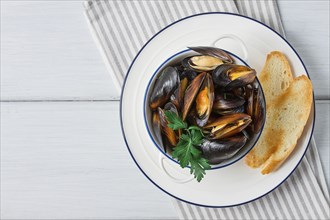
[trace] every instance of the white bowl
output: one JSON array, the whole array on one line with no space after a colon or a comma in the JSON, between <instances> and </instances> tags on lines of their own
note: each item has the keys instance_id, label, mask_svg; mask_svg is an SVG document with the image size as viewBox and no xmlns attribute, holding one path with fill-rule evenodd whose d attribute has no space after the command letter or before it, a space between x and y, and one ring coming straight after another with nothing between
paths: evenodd
<instances>
[{"instance_id":1,"label":"white bowl","mask_svg":"<svg viewBox=\"0 0 330 220\"><path fill-rule=\"evenodd\" d=\"M149 101L153 87L159 75L161 74L162 70L168 66L174 66L181 62L184 58L198 54L190 49L186 49L173 55L167 59L162 63L160 65L153 74L150 79L148 85L146 89L144 101L145 110L144 115L144 119L149 136L152 140L154 144L153 148L154 147L158 147L156 148L162 153L163 153L166 158L173 161L177 163L179 168L179 162L170 155L165 152L162 146L157 143L152 125L152 112L149 106L150 101ZM258 85L261 89L262 94L261 95L263 110L262 126L259 132L254 134L250 136L245 145L231 158L227 159L216 165L212 165L210 169L217 169L228 166L238 161L244 157L254 146L258 140L262 132L265 119L265 115L266 107L265 100L261 85L258 80ZM229 54L234 58L236 64L248 66L249 65L236 55L227 51L225 51Z\"/></svg>"}]
</instances>

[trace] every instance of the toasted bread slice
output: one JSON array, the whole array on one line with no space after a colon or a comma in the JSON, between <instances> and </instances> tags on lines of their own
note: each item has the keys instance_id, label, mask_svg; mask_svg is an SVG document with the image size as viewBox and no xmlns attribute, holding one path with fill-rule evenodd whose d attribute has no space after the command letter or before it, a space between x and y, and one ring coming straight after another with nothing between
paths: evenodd
<instances>
[{"instance_id":1,"label":"toasted bread slice","mask_svg":"<svg viewBox=\"0 0 330 220\"><path fill-rule=\"evenodd\" d=\"M312 85L310 80L304 75L296 78L287 90L281 95L274 100L274 104L271 109L273 120L270 126L272 135L271 143L269 146L273 147L271 156L267 160L261 167L261 174L267 174L278 168L292 152L296 145L298 140L301 135L309 117L313 98ZM270 141L270 137L268 137L268 141Z\"/></svg>"},{"instance_id":2,"label":"toasted bread slice","mask_svg":"<svg viewBox=\"0 0 330 220\"><path fill-rule=\"evenodd\" d=\"M259 77L265 96L267 105L272 103L275 98L283 93L290 85L293 79L291 68L289 62L283 53L277 51L273 51L267 55L266 63L265 64Z\"/></svg>"},{"instance_id":3,"label":"toasted bread slice","mask_svg":"<svg viewBox=\"0 0 330 220\"><path fill-rule=\"evenodd\" d=\"M281 165L286 158L288 157L295 147L298 139L302 133L305 125L309 117L313 96L312 98L312 85L310 80L305 76L300 76L295 78L288 89L283 93L274 99L267 107L267 113L266 120L263 132L256 145L245 158L246 164L251 167L259 167L262 165L261 171L263 175L271 172Z\"/></svg>"},{"instance_id":4,"label":"toasted bread slice","mask_svg":"<svg viewBox=\"0 0 330 220\"><path fill-rule=\"evenodd\" d=\"M289 62L284 54L278 51L273 51L267 55L266 61L259 78L265 97L267 106L266 111L266 120L262 134L258 141L257 145L253 148L245 158L245 161L247 165L254 168L259 167L266 161L272 152L269 150L275 147L267 145L272 141L267 141L267 137L272 138L271 133L269 126L273 122L271 122L273 117L270 115L268 110L270 105L272 105L274 99L284 93L284 92L289 86L293 80L291 69Z\"/></svg>"}]
</instances>

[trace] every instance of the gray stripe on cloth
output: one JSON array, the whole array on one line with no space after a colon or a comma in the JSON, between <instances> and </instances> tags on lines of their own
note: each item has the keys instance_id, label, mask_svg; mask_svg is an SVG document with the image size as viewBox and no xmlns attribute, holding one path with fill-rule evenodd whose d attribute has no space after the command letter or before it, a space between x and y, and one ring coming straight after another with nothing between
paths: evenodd
<instances>
[{"instance_id":1,"label":"gray stripe on cloth","mask_svg":"<svg viewBox=\"0 0 330 220\"><path fill-rule=\"evenodd\" d=\"M197 212L199 216L199 219L206 219L206 218L203 214L201 208L197 206L195 206Z\"/></svg>"},{"instance_id":2,"label":"gray stripe on cloth","mask_svg":"<svg viewBox=\"0 0 330 220\"><path fill-rule=\"evenodd\" d=\"M129 64L139 49L155 33L175 20L197 13L220 11L238 13L246 15L257 19L271 27L276 31L284 36L284 31L277 4L275 0L241 0L237 1L227 0L174 0L160 1L156 0L124 1L111 0L105 1L88 0L85 4L86 14L91 30L108 66L116 85L121 85ZM278 189L254 202L239 206L219 209L198 207L173 199L173 203L183 219L302 219L329 218L329 195L322 167L316 146L313 142L309 148L306 155L297 169Z\"/></svg>"},{"instance_id":3,"label":"gray stripe on cloth","mask_svg":"<svg viewBox=\"0 0 330 220\"><path fill-rule=\"evenodd\" d=\"M323 200L321 203L321 199L320 196L318 196L320 189L316 189L316 182L313 174L310 169L308 169L307 164L308 163L302 163L301 165L303 169L304 170L298 170L297 175L300 179L307 178L307 181L304 181L302 185L303 188L306 193L307 191L307 194L309 201L312 201L313 211L314 211L318 214L320 214L319 210L317 209L320 208L321 210L323 215L321 216L326 217L327 215L326 209L324 205L317 206L317 204L324 204ZM309 170L308 175L302 175L301 172L306 173L306 169L307 170ZM313 191L309 190L312 188ZM307 185L309 185L308 189L307 186Z\"/></svg>"},{"instance_id":4,"label":"gray stripe on cloth","mask_svg":"<svg viewBox=\"0 0 330 220\"><path fill-rule=\"evenodd\" d=\"M271 218L269 214L266 210L267 209L263 200L258 200L259 203L260 201L260 205L262 209L264 214L265 214L265 219L270 219Z\"/></svg>"},{"instance_id":5,"label":"gray stripe on cloth","mask_svg":"<svg viewBox=\"0 0 330 220\"><path fill-rule=\"evenodd\" d=\"M295 187L291 187L295 190L296 190L295 195L297 195L299 198L300 203L297 204L302 204L300 205L304 208L300 209L301 214L302 213L304 213L304 210L309 210L309 212L304 214L303 214L305 218L307 213L308 217L309 218L314 219L318 217L316 217L314 212L310 212L310 206L309 202L311 202L303 197L307 197L307 195L302 193L303 192L301 184L298 184L301 182L297 176L298 174L298 168L294 174L293 172L291 179L292 177L292 182ZM315 216L311 216L312 213ZM306 204L307 202L308 204L308 205Z\"/></svg>"},{"instance_id":6,"label":"gray stripe on cloth","mask_svg":"<svg viewBox=\"0 0 330 220\"><path fill-rule=\"evenodd\" d=\"M139 42L135 42L134 39L129 37L130 36L132 36L131 27L129 24L131 22L128 22L126 17L122 16L122 17L117 19L117 16L121 16L120 15L115 16L115 10L119 14L118 11L120 7L120 6L115 0L113 3L113 7L111 6L109 1L106 1L105 4L110 13L107 14L113 15L112 16L113 18L115 23L118 24L119 24L119 20L121 25L118 25L121 30L121 31L125 33L125 37L126 41L130 43L131 46L127 45L127 47L133 48L130 50L128 50L131 59L133 59L134 54L137 50L138 52L138 44L139 46L142 42L140 38L137 38L141 41Z\"/></svg>"},{"instance_id":7,"label":"gray stripe on cloth","mask_svg":"<svg viewBox=\"0 0 330 220\"><path fill-rule=\"evenodd\" d=\"M176 210L179 216L179 219L187 219L187 217L185 213L181 203L180 204L179 200L173 200L172 199L173 203L172 202L173 206Z\"/></svg>"},{"instance_id":8,"label":"gray stripe on cloth","mask_svg":"<svg viewBox=\"0 0 330 220\"><path fill-rule=\"evenodd\" d=\"M208 220L209 219L213 220L215 218L213 218L211 213L209 209L210 208L205 208L205 210L208 216Z\"/></svg>"},{"instance_id":9,"label":"gray stripe on cloth","mask_svg":"<svg viewBox=\"0 0 330 220\"><path fill-rule=\"evenodd\" d=\"M286 210L287 216L290 216L291 219L295 219L296 217L296 215L295 217L292 208L291 210L290 204L289 204L287 199L285 197L286 193L285 195L284 189L286 188L282 187L279 187L278 191L279 191L278 195L280 198L282 203L284 203L284 207Z\"/></svg>"},{"instance_id":10,"label":"gray stripe on cloth","mask_svg":"<svg viewBox=\"0 0 330 220\"><path fill-rule=\"evenodd\" d=\"M112 36L114 32L119 32L119 38L115 37L113 38L115 43L116 44L120 45L120 48L126 48L130 47L127 42L131 42L130 39L127 38L127 34L125 34L125 33L127 29L122 29L123 25L122 20L118 20L116 16L114 11L112 11L112 8L114 7L108 7L107 0L106 2L102 2L102 4L99 4L100 8L102 8L103 11L109 10L111 12L109 13L105 13L104 16L105 19L104 20L107 27L115 26L113 30L110 30L110 35L108 35L109 39L111 39L111 34ZM125 67L126 65L128 66L132 58L133 58L134 52L133 50L120 50L127 54L128 58L126 59L125 57L126 62L125 63ZM111 21L120 25L111 25L110 23ZM120 41L120 42L116 39L125 39L124 41Z\"/></svg>"},{"instance_id":11,"label":"gray stripe on cloth","mask_svg":"<svg viewBox=\"0 0 330 220\"><path fill-rule=\"evenodd\" d=\"M298 219L303 217L300 211L298 211L299 209L297 205L297 204L299 201L299 200L297 201L291 190L290 185L292 183L289 177L289 180L284 183L282 188L285 194L284 193L285 198L289 203L291 205L290 208L292 209L292 213L294 216L293 220L294 219Z\"/></svg>"},{"instance_id":12,"label":"gray stripe on cloth","mask_svg":"<svg viewBox=\"0 0 330 220\"><path fill-rule=\"evenodd\" d=\"M107 19L107 13L105 13L104 6L103 8L104 3L102 0L100 3L95 6L95 10L100 10L98 11L104 15L102 16L106 18L104 19L100 19L100 26L102 30L106 36L106 39L105 39L108 45L112 45L112 47L116 52L119 59L118 58L118 63L121 67L121 69L126 69L126 68L129 64L129 60L125 57L122 50L121 49L122 45L120 45L124 42L118 40L121 39L116 36L118 31L117 29L117 25L116 28L117 31L113 31L115 30L111 28L112 29L107 28L109 25L109 19Z\"/></svg>"}]
</instances>

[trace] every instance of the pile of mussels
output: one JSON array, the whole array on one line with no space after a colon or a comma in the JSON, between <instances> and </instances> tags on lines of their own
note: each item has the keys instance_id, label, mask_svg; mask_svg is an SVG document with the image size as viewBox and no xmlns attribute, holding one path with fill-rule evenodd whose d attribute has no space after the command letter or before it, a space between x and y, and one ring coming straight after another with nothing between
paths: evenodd
<instances>
[{"instance_id":1,"label":"pile of mussels","mask_svg":"<svg viewBox=\"0 0 330 220\"><path fill-rule=\"evenodd\" d=\"M180 135L180 131L174 131L166 125L168 124L164 112L165 110L174 112L190 125L195 125L200 127L204 134L205 138L200 148L205 158L208 159L210 164L218 164L236 154L246 143L250 136L259 132L263 123L264 112L262 101L263 96L256 80L256 71L246 66L235 64L233 58L221 49L210 47L190 47L190 49L200 54L188 57L182 60L179 64L167 67L163 69L153 87L150 97L149 105L153 113L152 119L155 138L159 145L163 147L164 151L170 154L178 142Z\"/></svg>"}]
</instances>

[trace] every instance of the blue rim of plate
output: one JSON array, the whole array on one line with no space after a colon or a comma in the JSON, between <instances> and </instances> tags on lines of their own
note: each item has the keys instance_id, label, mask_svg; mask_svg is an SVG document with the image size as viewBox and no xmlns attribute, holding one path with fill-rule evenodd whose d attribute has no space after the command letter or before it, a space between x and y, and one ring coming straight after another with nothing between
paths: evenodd
<instances>
[{"instance_id":1,"label":"blue rim of plate","mask_svg":"<svg viewBox=\"0 0 330 220\"><path fill-rule=\"evenodd\" d=\"M281 185L296 169L299 165L305 155L308 148L314 131L315 123L315 104L314 89L313 92L313 103L314 111L312 129L310 137L306 148L304 153L294 169L292 170L286 178L275 187L271 190L258 197L245 202L240 203L226 206L212 206L200 204L188 201L180 198L168 192L155 183L142 169L137 162L134 157L130 149L124 132L122 114L122 99L127 79L129 75L131 68L140 54L147 45L157 36L165 30L170 27L179 22L190 18L195 17L213 14L222 14L241 17L252 21L260 24L268 29L274 33L282 39L294 52L299 59L303 66L309 79L310 77L306 67L304 63L301 58L291 44L277 32L267 25L259 21L249 17L242 15L233 13L225 12L209 12L207 13L200 13L185 17L174 22L165 27L158 32L147 41L139 51L135 57L130 65L124 80L121 93L120 106L120 120L121 128L125 143L130 154L135 163L139 169L149 181L153 183L154 185L167 194L177 199L186 203L203 207L214 208L223 208L236 206L246 204L250 202L254 201L264 196L273 191Z\"/></svg>"},{"instance_id":2,"label":"blue rim of plate","mask_svg":"<svg viewBox=\"0 0 330 220\"><path fill-rule=\"evenodd\" d=\"M144 116L144 120L147 131L150 138L154 144L155 147L166 157L172 161L178 164L179 164L179 162L166 153L163 149L155 140L148 126L146 113L147 109L146 110L147 95L150 88L150 86L155 77L159 72L159 71L164 65L177 56L192 50L190 49L186 49L176 53L168 58L155 70L150 79L147 85L144 97L143 108ZM254 142L246 152L234 160L226 163L214 165L210 170L214 170L226 167L233 164L241 159L250 152L250 151L255 145L259 139L263 129L264 128L265 120L264 121L258 135ZM224 50L226 52L240 61L246 66L250 67L249 65L238 56L228 51ZM265 102L265 98L263 90L259 81L257 77L256 79L260 87L263 98ZM266 102L265 105L265 110L263 111L266 111ZM184 168L190 168L190 166L188 166Z\"/></svg>"}]
</instances>

